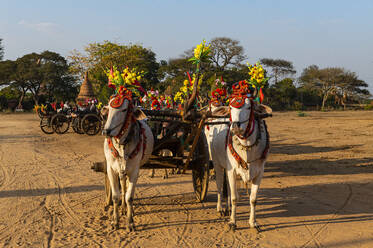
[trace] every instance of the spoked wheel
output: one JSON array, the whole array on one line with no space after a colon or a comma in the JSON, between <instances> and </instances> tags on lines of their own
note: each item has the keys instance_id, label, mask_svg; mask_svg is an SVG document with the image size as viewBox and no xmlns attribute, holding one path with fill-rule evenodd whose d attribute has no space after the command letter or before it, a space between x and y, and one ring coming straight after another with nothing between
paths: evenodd
<instances>
[{"instance_id":1,"label":"spoked wheel","mask_svg":"<svg viewBox=\"0 0 373 248\"><path fill-rule=\"evenodd\" d=\"M37 111L37 113L40 119L42 119L45 115L45 113L39 108Z\"/></svg>"},{"instance_id":2,"label":"spoked wheel","mask_svg":"<svg viewBox=\"0 0 373 248\"><path fill-rule=\"evenodd\" d=\"M63 134L67 132L69 128L70 124L70 122L66 115L60 113L55 115L54 115L51 122L52 122L52 126L54 131L58 134Z\"/></svg>"},{"instance_id":3,"label":"spoked wheel","mask_svg":"<svg viewBox=\"0 0 373 248\"><path fill-rule=\"evenodd\" d=\"M88 135L95 135L99 133L101 129L102 125L100 118L95 114L88 114L84 116L81 122L81 127L84 133Z\"/></svg>"},{"instance_id":4,"label":"spoked wheel","mask_svg":"<svg viewBox=\"0 0 373 248\"><path fill-rule=\"evenodd\" d=\"M200 136L195 152L194 157L192 162L191 160L192 168L192 172L193 186L196 196L196 197L199 202L203 202L207 195L209 179L209 157L207 143L204 133L203 132Z\"/></svg>"},{"instance_id":5,"label":"spoked wheel","mask_svg":"<svg viewBox=\"0 0 373 248\"><path fill-rule=\"evenodd\" d=\"M49 117L43 117L40 122L40 127L42 131L46 134L53 134L54 132L52 125L52 120L51 122L52 117L48 116Z\"/></svg>"},{"instance_id":6,"label":"spoked wheel","mask_svg":"<svg viewBox=\"0 0 373 248\"><path fill-rule=\"evenodd\" d=\"M81 118L77 117L74 117L72 120L72 127L74 131L75 132L79 134L83 134L84 133L81 128Z\"/></svg>"}]
</instances>

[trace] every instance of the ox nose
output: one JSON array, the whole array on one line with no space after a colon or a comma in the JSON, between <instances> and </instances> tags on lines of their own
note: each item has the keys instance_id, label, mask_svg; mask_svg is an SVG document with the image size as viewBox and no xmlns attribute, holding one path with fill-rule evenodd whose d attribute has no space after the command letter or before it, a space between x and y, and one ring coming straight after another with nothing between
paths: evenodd
<instances>
[{"instance_id":1,"label":"ox nose","mask_svg":"<svg viewBox=\"0 0 373 248\"><path fill-rule=\"evenodd\" d=\"M109 136L110 132L111 131L107 129L103 129L102 131L102 135L107 136Z\"/></svg>"}]
</instances>

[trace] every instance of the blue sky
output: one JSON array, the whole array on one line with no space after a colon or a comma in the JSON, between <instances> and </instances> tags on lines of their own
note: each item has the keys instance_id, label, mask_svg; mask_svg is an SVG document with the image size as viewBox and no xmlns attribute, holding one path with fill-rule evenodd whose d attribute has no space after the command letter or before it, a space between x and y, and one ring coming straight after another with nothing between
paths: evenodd
<instances>
[{"instance_id":1,"label":"blue sky","mask_svg":"<svg viewBox=\"0 0 373 248\"><path fill-rule=\"evenodd\" d=\"M81 50L89 43L108 40L125 44L138 43L153 50L160 60L178 56L204 39L208 40L215 37L225 36L239 40L243 46L248 57L248 61L252 63L263 57L288 59L293 62L299 73L308 65L315 64L321 67L332 66L340 66L357 73L364 80L370 84L370 89L373 94L373 0L260 0L234 0L229 1L217 0L186 0L136 0L130 1L62 0L0 0L0 33L5 49L5 59L14 59L27 53L48 50L54 51L66 56L74 49Z\"/></svg>"}]
</instances>

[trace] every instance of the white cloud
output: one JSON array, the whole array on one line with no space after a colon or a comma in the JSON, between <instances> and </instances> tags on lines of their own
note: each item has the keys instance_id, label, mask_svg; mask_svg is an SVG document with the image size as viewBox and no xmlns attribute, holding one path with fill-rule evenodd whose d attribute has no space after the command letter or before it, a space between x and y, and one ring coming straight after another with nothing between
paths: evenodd
<instances>
[{"instance_id":1,"label":"white cloud","mask_svg":"<svg viewBox=\"0 0 373 248\"><path fill-rule=\"evenodd\" d=\"M42 22L34 23L23 20L22 20L18 22L18 24L40 32L44 32L53 31L57 26L57 24L50 22Z\"/></svg>"}]
</instances>

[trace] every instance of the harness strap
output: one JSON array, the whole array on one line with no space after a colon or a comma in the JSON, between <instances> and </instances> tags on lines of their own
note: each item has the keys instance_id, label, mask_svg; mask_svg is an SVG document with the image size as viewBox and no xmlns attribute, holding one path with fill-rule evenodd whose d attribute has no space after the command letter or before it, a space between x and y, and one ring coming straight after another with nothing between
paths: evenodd
<instances>
[{"instance_id":1,"label":"harness strap","mask_svg":"<svg viewBox=\"0 0 373 248\"><path fill-rule=\"evenodd\" d=\"M132 103L129 103L129 105L126 116L125 122L124 122L122 127L119 133L115 138L120 139L125 133L127 131L130 124L130 123L134 123L136 121L133 115L133 108Z\"/></svg>"},{"instance_id":2,"label":"harness strap","mask_svg":"<svg viewBox=\"0 0 373 248\"><path fill-rule=\"evenodd\" d=\"M142 155L142 159L144 158L146 146L146 140L145 130L142 126L140 122L136 122L140 125L139 140L135 148L130 154L127 158L132 159L137 156L142 146L143 150ZM114 158L116 158L120 157L118 150L114 147L111 136L107 140L108 145Z\"/></svg>"},{"instance_id":3,"label":"harness strap","mask_svg":"<svg viewBox=\"0 0 373 248\"><path fill-rule=\"evenodd\" d=\"M119 153L116 149L113 144L112 139L113 138L109 137L108 136L107 141L109 148L110 149L112 154L114 158L118 158L119 157Z\"/></svg>"},{"instance_id":4,"label":"harness strap","mask_svg":"<svg viewBox=\"0 0 373 248\"><path fill-rule=\"evenodd\" d=\"M259 158L251 161L245 162L241 157L236 151L233 146L232 134L231 133L229 129L228 130L227 134L225 147L227 148L228 147L232 155L235 159L239 166L243 167L242 168L247 170L248 169L248 165L253 162L259 160L264 159L267 157L269 149L269 135L265 121L263 121L264 123L264 127L266 134L266 145L264 150ZM260 132L260 127L258 131ZM260 126L260 123L257 124Z\"/></svg>"}]
</instances>

